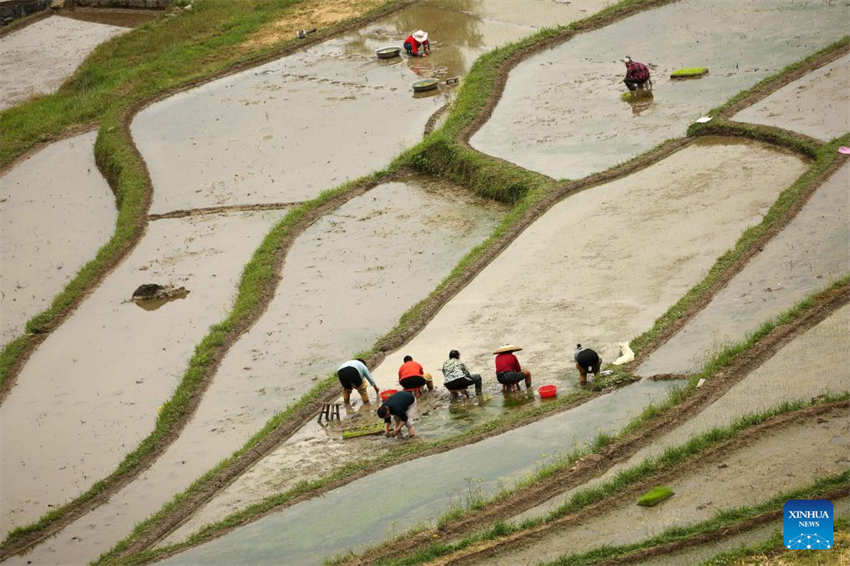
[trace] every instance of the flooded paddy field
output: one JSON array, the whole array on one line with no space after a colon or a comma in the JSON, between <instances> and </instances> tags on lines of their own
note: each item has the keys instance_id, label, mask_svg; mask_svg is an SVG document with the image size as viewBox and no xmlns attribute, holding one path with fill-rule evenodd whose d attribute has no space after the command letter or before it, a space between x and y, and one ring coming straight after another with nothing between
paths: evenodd
<instances>
[{"instance_id":1,"label":"flooded paddy field","mask_svg":"<svg viewBox=\"0 0 850 566\"><path fill-rule=\"evenodd\" d=\"M229 310L243 265L282 212L200 217L152 222L136 248L32 355L0 409L2 435L2 531L31 522L54 507L73 498L115 469L120 460L154 429L158 406L170 398L195 347L211 325L222 320ZM129 301L135 289L145 283L184 286L189 294L149 311Z\"/></svg>"},{"instance_id":2,"label":"flooded paddy field","mask_svg":"<svg viewBox=\"0 0 850 566\"><path fill-rule=\"evenodd\" d=\"M786 425L777 429L767 429L744 445L724 454L701 458L684 473L664 483L673 490L675 496L655 507L642 507L635 504L636 497L625 497L619 504L594 516L582 519L580 523L556 528L536 540L532 546L511 546L497 556L489 556L474 563L504 566L545 562L566 554L581 553L603 545L617 546L638 542L656 535L673 526L685 526L707 520L723 510L759 504L779 494L806 487L819 478L845 471L850 461L850 412L845 408L836 408L819 416L816 422L809 420Z\"/></svg>"},{"instance_id":3,"label":"flooded paddy field","mask_svg":"<svg viewBox=\"0 0 850 566\"><path fill-rule=\"evenodd\" d=\"M425 521L432 521L455 505L463 505L467 497L491 496L556 457L587 445L600 433L615 433L651 403L661 401L674 384L645 380L594 399L575 408L508 432L440 454L436 454L397 465L357 480L314 499L294 505L201 546L171 557L163 564L273 564L283 555L293 564L321 564L323 560L338 553L379 542Z\"/></svg>"},{"instance_id":4,"label":"flooded paddy field","mask_svg":"<svg viewBox=\"0 0 850 566\"><path fill-rule=\"evenodd\" d=\"M684 564L700 564L711 559L718 554L744 547L754 547L768 540L776 532L781 532L783 525L783 520L779 519L750 530L701 545L689 547L684 550L663 555L634 563L643 566L678 566ZM833 500L835 518L850 518L850 498Z\"/></svg>"},{"instance_id":5,"label":"flooded paddy field","mask_svg":"<svg viewBox=\"0 0 850 566\"><path fill-rule=\"evenodd\" d=\"M848 110L847 93L850 89L850 53L789 84L757 103L739 112L732 117L735 121L763 124L784 128L826 141L850 131L850 110Z\"/></svg>"},{"instance_id":6,"label":"flooded paddy field","mask_svg":"<svg viewBox=\"0 0 850 566\"><path fill-rule=\"evenodd\" d=\"M618 342L629 340L644 331L673 303L704 276L720 254L732 245L746 227L757 223L779 193L805 169L803 160L761 145L735 140L711 139L700 141L633 175L578 193L561 201L526 230L430 321L426 328L372 372L384 387L397 383L396 371L404 354L410 354L442 383L440 371L450 349L458 349L470 370L484 375L485 389L498 393L492 351L505 343L517 343L525 348L517 357L533 374L534 387L553 381L568 392L578 381L572 354L576 342L592 346L606 362L618 357Z\"/></svg>"},{"instance_id":7,"label":"flooded paddy field","mask_svg":"<svg viewBox=\"0 0 850 566\"><path fill-rule=\"evenodd\" d=\"M18 164L0 177L0 298L0 344L5 344L24 332L26 321L50 306L53 299L88 261L94 258L98 248L108 241L114 228L117 212L114 196L95 164L93 149L96 131L54 142Z\"/></svg>"},{"instance_id":8,"label":"flooded paddy field","mask_svg":"<svg viewBox=\"0 0 850 566\"><path fill-rule=\"evenodd\" d=\"M613 479L619 473L651 457L657 457L670 447L682 444L694 436L705 433L715 427L727 427L743 416L772 409L786 402L804 401L825 394L839 394L850 390L850 373L846 361L846 353L850 347L850 305L841 308L817 325L794 339L763 364L743 378L722 396L697 414L640 450L627 460L612 467L608 471L580 487L570 490L516 516L511 520L518 522L533 517L544 516L570 499L577 490L600 485Z\"/></svg>"},{"instance_id":9,"label":"flooded paddy field","mask_svg":"<svg viewBox=\"0 0 850 566\"><path fill-rule=\"evenodd\" d=\"M698 371L707 359L728 344L738 342L762 324L811 294L850 272L850 254L847 244L850 239L850 225L847 221L850 210L847 189L850 184L850 163L845 163L817 189L793 220L778 234L719 292L712 298L711 302L668 341L651 355L636 371L643 376L665 373L693 373Z\"/></svg>"},{"instance_id":10,"label":"flooded paddy field","mask_svg":"<svg viewBox=\"0 0 850 566\"><path fill-rule=\"evenodd\" d=\"M51 16L0 38L0 110L6 109L37 95L55 92L68 76L70 76L96 46L125 31L124 27L83 21L59 16Z\"/></svg>"},{"instance_id":11,"label":"flooded paddy field","mask_svg":"<svg viewBox=\"0 0 850 566\"><path fill-rule=\"evenodd\" d=\"M428 118L445 103L451 90L447 87L413 98L412 83L425 77L445 78L465 74L476 57L500 44L531 34L535 28L480 18L475 12L488 2L452 2L463 6L469 11L445 10L440 2L417 4L341 37L330 40L272 62L195 88L154 104L139 113L133 121L132 134L146 160L156 189L151 211L157 213L190 208L251 203L290 202L315 198L320 192L383 167L406 148L419 141ZM374 49L390 45L400 46L408 34L415 28L433 29L431 57L377 60Z\"/></svg>"},{"instance_id":12,"label":"flooded paddy field","mask_svg":"<svg viewBox=\"0 0 850 566\"><path fill-rule=\"evenodd\" d=\"M281 274L283 279L263 318L229 350L195 413L179 437L150 468L112 497L108 503L91 512L42 545L34 554L48 562L50 556L68 556L81 563L91 561L130 532L135 524L157 510L175 494L187 488L193 480L238 449L276 413L283 410L355 352L369 348L411 306L424 297L445 277L460 258L492 231L504 212L503 207L471 197L461 188L413 176L401 182L383 183L321 218L298 238L287 255ZM361 442L343 440L320 429L290 442L286 448L301 447L277 473L300 480L314 478L318 468L309 464L310 458L335 466L341 465Z\"/></svg>"},{"instance_id":13,"label":"flooded paddy field","mask_svg":"<svg viewBox=\"0 0 850 566\"><path fill-rule=\"evenodd\" d=\"M778 70L843 36L850 13L848 4L829 6L820 1L772 0L761 2L686 0L644 12L598 30L581 34L564 43L526 59L511 71L504 91L488 122L469 140L474 148L552 177L576 179L626 161L664 141L684 134L688 125L705 112ZM632 105L621 100L625 67L620 60L627 54L652 66L653 96L649 104ZM696 66L709 67L710 74L698 80L672 82L668 77L674 69ZM788 25L795 28L793 36L787 33Z\"/></svg>"}]
</instances>

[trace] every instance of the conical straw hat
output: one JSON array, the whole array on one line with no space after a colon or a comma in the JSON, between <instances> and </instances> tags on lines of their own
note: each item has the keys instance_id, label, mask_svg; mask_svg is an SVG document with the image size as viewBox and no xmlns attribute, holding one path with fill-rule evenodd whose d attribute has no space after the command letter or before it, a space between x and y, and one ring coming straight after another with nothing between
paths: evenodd
<instances>
[{"instance_id":1,"label":"conical straw hat","mask_svg":"<svg viewBox=\"0 0 850 566\"><path fill-rule=\"evenodd\" d=\"M519 351L524 348L518 346L512 345L504 345L499 348L492 353L496 354L505 353Z\"/></svg>"}]
</instances>

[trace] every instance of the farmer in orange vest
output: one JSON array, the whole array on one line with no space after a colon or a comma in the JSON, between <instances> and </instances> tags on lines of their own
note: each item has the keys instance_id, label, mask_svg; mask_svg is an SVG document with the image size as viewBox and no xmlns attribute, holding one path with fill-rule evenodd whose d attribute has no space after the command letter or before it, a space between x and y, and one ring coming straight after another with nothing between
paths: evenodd
<instances>
[{"instance_id":1,"label":"farmer in orange vest","mask_svg":"<svg viewBox=\"0 0 850 566\"><path fill-rule=\"evenodd\" d=\"M422 387L427 386L429 390L433 390L433 382L430 374L424 372L424 368L409 355L404 355L403 362L398 371L399 384L407 391L412 391L416 396L420 395Z\"/></svg>"}]
</instances>

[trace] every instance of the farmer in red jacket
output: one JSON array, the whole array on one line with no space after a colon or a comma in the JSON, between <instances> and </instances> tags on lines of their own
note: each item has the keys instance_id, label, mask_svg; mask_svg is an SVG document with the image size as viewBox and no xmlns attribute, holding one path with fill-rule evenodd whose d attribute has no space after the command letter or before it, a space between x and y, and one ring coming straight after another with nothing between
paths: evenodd
<instances>
[{"instance_id":1,"label":"farmer in red jacket","mask_svg":"<svg viewBox=\"0 0 850 566\"><path fill-rule=\"evenodd\" d=\"M422 30L418 30L411 33L404 42L404 47L408 55L415 56L422 56L430 54L430 43L428 39L428 33Z\"/></svg>"},{"instance_id":2,"label":"farmer in red jacket","mask_svg":"<svg viewBox=\"0 0 850 566\"><path fill-rule=\"evenodd\" d=\"M645 87L650 78L650 72L647 66L643 63L634 61L627 55L626 58L622 60L626 66L626 75L623 81L631 92L636 90L636 89Z\"/></svg>"}]
</instances>

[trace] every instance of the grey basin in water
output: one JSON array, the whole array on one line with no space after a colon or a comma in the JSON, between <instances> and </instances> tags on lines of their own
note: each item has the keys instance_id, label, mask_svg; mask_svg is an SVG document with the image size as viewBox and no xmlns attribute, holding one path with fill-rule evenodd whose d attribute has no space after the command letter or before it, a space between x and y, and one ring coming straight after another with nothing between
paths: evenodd
<instances>
[{"instance_id":1,"label":"grey basin in water","mask_svg":"<svg viewBox=\"0 0 850 566\"><path fill-rule=\"evenodd\" d=\"M388 59L396 57L400 55L401 48L392 46L377 49L376 52L377 57L381 59Z\"/></svg>"},{"instance_id":2,"label":"grey basin in water","mask_svg":"<svg viewBox=\"0 0 850 566\"><path fill-rule=\"evenodd\" d=\"M439 82L438 79L430 78L417 81L418 82L413 83L413 88L414 92L423 92L432 90L437 88Z\"/></svg>"}]
</instances>

